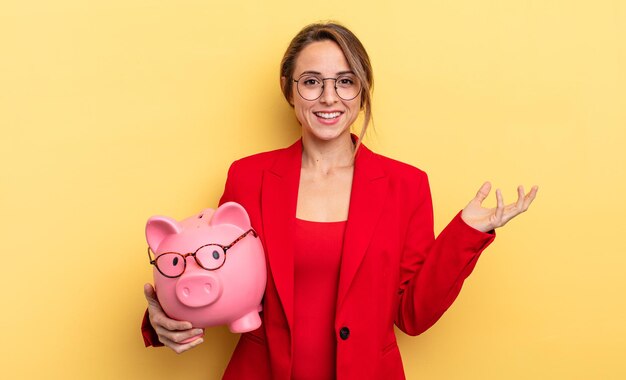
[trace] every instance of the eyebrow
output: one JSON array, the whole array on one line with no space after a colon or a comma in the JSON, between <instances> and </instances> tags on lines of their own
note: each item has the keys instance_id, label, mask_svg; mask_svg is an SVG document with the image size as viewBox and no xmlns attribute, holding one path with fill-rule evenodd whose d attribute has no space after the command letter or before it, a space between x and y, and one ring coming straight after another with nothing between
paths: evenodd
<instances>
[{"instance_id":1,"label":"eyebrow","mask_svg":"<svg viewBox=\"0 0 626 380\"><path fill-rule=\"evenodd\" d=\"M300 77L307 74L312 75L322 75L322 73L320 72L309 70L307 71L305 71L298 76ZM341 71L336 73L337 76L348 74L352 74L355 75L355 74L352 70L348 70L346 71Z\"/></svg>"}]
</instances>

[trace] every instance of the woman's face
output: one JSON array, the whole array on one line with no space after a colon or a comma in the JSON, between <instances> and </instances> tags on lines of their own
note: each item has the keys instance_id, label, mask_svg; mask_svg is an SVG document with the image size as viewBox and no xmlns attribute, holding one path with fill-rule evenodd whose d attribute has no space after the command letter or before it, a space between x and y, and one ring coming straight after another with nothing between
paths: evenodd
<instances>
[{"instance_id":1,"label":"woman's face","mask_svg":"<svg viewBox=\"0 0 626 380\"><path fill-rule=\"evenodd\" d=\"M300 85L302 90L307 83L314 84L316 78L324 84L321 96L314 100L306 100L298 93L298 84L293 82L292 102L296 116L302 127L302 134L319 140L327 141L343 137L349 137L351 127L360 112L361 92L353 99L345 100L339 97L335 89L335 81L323 78L340 78L341 83L337 83L337 87L343 86L342 95L345 99L345 87L350 85L350 80L357 80L339 46L334 41L326 40L309 44L300 52L296 61L293 78L301 81Z\"/></svg>"}]
</instances>

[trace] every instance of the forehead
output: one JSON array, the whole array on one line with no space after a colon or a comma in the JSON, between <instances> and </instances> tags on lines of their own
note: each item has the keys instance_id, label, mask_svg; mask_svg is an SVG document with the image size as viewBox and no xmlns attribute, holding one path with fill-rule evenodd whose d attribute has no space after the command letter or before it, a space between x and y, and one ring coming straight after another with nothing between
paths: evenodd
<instances>
[{"instance_id":1,"label":"forehead","mask_svg":"<svg viewBox=\"0 0 626 380\"><path fill-rule=\"evenodd\" d=\"M337 73L351 70L351 69L341 49L335 42L328 40L310 43L299 54L296 61L294 75L298 76L306 71L311 71L318 72L324 75L334 75Z\"/></svg>"}]
</instances>

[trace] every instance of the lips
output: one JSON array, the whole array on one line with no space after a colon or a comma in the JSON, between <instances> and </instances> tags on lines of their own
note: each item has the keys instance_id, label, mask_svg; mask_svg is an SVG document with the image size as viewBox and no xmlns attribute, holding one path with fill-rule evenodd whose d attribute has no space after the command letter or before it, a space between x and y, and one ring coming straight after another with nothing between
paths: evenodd
<instances>
[{"instance_id":1,"label":"lips","mask_svg":"<svg viewBox=\"0 0 626 380\"><path fill-rule=\"evenodd\" d=\"M342 115L342 112L338 111L334 111L330 112L314 112L314 114L318 117L326 120L330 120L335 119Z\"/></svg>"}]
</instances>

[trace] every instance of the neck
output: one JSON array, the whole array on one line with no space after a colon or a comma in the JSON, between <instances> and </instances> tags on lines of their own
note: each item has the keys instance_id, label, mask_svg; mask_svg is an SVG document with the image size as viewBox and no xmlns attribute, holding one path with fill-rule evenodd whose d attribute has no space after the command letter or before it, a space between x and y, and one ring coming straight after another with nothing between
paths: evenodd
<instances>
[{"instance_id":1,"label":"neck","mask_svg":"<svg viewBox=\"0 0 626 380\"><path fill-rule=\"evenodd\" d=\"M319 170L324 172L328 172L335 168L348 167L353 166L354 148L350 134L347 133L339 137L331 140L321 140L313 138L305 134L302 137L303 150L302 157L302 168Z\"/></svg>"}]
</instances>

